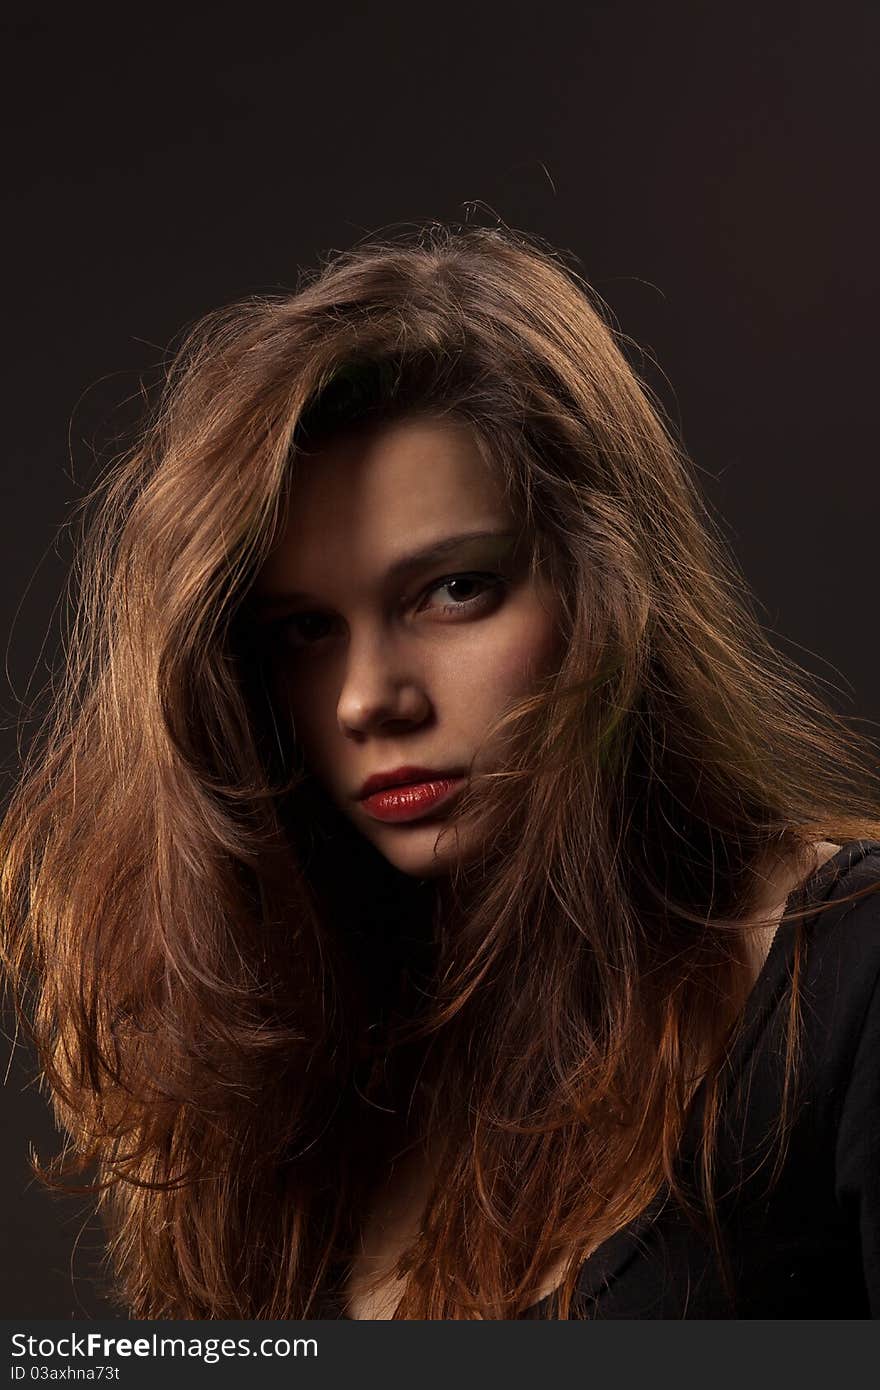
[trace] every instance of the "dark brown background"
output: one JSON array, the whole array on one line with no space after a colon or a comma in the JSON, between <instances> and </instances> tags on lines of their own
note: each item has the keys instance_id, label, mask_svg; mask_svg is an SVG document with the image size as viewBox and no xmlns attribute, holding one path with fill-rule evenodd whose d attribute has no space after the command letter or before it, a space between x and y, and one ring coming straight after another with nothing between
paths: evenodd
<instances>
[{"instance_id":1,"label":"dark brown background","mask_svg":"<svg viewBox=\"0 0 880 1390\"><path fill-rule=\"evenodd\" d=\"M298 267L369 232L429 217L508 222L570 251L646 357L640 364L676 419L772 628L791 655L826 682L834 704L873 733L880 700L880 654L876 636L878 227L876 189L877 6L872 3L672 4L411 4L287 6L285 19L258 6L200 7L199 18L142 6L43 19L27 8L2 22L7 133L4 289L7 355L2 498L4 676L0 701L4 786L15 772L16 720L59 656L59 597L70 560L64 521L94 472L93 452L131 421L140 379L154 380L162 350L176 330L210 308L248 293L294 286ZM51 1150L55 1137L21 1051L3 1089L0 1306L3 1316L85 1316L103 1308L90 1278L98 1242L81 1200L54 1203L28 1181L27 1143Z\"/></svg>"}]
</instances>

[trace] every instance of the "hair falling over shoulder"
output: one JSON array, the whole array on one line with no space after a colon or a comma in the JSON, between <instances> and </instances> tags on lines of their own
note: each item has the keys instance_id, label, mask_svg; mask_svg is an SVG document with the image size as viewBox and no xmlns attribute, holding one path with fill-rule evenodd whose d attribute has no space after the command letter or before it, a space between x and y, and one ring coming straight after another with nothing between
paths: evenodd
<instances>
[{"instance_id":1,"label":"hair falling over shoulder","mask_svg":"<svg viewBox=\"0 0 880 1390\"><path fill-rule=\"evenodd\" d=\"M593 293L559 253L517 232L433 224L332 255L291 294L251 298L211 314L186 336L136 444L92 490L78 558L75 615L48 716L31 744L0 830L4 962L68 1142L40 1171L47 1182L97 1191L120 1303L138 1318L300 1318L315 1314L321 1292L350 1253L395 1106L439 1143L438 1173L417 1238L400 1263L406 1282L396 1318L508 1318L528 1307L540 1271L562 1254L569 1262L553 1316L569 1316L579 1259L669 1187L713 1224L712 1153L726 1057L748 976L741 923L769 860L814 842L880 836L870 750L811 690L806 675L774 650L660 409L633 372ZM248 587L268 553L313 440L343 425L418 410L465 421L500 474L563 598L567 653L557 674L504 718L504 771L475 779L461 812L486 828L481 871L461 870L441 908L424 883L404 883L330 813L301 770L291 734L275 721L248 623ZM686 1192L674 1161L695 1086L705 1081L700 1189ZM797 992L793 991L788 1066L795 1077Z\"/></svg>"}]
</instances>

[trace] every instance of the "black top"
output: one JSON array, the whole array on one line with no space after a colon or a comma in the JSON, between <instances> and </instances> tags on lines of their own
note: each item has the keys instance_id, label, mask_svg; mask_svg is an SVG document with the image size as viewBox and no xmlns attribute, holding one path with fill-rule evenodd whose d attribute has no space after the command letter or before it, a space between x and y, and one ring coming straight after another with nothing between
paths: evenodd
<instances>
[{"instance_id":1,"label":"black top","mask_svg":"<svg viewBox=\"0 0 880 1390\"><path fill-rule=\"evenodd\" d=\"M619 1319L880 1318L880 892L804 918L805 949L800 980L801 1018L800 1078L784 1164L775 1185L768 1185L778 1151L776 1135L782 1096L785 1029L798 922L783 920L746 1004L739 1039L732 1051L718 1136L716 1193L724 1243L733 1276L733 1299L725 1291L710 1238L695 1227L664 1192L640 1217L599 1246L580 1271L572 1317ZM880 841L864 840L846 844L787 899L787 912L819 901L838 899L880 879ZM698 1091L680 1154L684 1174L696 1149L701 1095ZM553 1293L522 1314L526 1318L553 1318Z\"/></svg>"}]
</instances>

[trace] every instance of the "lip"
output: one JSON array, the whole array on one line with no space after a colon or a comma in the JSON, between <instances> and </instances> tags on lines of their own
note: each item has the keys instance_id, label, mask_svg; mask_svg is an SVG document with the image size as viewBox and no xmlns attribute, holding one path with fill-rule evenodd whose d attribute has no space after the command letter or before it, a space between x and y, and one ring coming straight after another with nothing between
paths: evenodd
<instances>
[{"instance_id":1,"label":"lip","mask_svg":"<svg viewBox=\"0 0 880 1390\"><path fill-rule=\"evenodd\" d=\"M357 798L368 815L383 822L397 823L421 819L449 800L464 782L464 773L459 771L438 771L408 766L382 773L375 774L366 780Z\"/></svg>"},{"instance_id":2,"label":"lip","mask_svg":"<svg viewBox=\"0 0 880 1390\"><path fill-rule=\"evenodd\" d=\"M374 774L367 778L356 795L356 799L361 800L387 788L443 780L463 775L463 769L434 769L419 765L402 765L396 768Z\"/></svg>"},{"instance_id":3,"label":"lip","mask_svg":"<svg viewBox=\"0 0 880 1390\"><path fill-rule=\"evenodd\" d=\"M463 776L441 778L430 781L394 786L376 792L366 798L362 798L360 804L373 819L388 823L399 823L420 820L434 813L437 808L448 801L458 790L465 780Z\"/></svg>"}]
</instances>

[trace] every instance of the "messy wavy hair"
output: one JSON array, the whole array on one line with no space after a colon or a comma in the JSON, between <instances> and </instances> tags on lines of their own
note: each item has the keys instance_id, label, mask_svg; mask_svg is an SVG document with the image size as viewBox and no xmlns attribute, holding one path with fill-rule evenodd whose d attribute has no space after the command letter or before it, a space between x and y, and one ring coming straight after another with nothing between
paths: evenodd
<instances>
[{"instance_id":1,"label":"messy wavy hair","mask_svg":"<svg viewBox=\"0 0 880 1390\"><path fill-rule=\"evenodd\" d=\"M349 1266L370 1193L405 1123L440 1155L421 1224L397 1268L405 1282L396 1318L507 1318L522 1315L548 1262L565 1261L549 1317L581 1316L574 1287L584 1255L669 1192L719 1237L712 1169L726 1064L753 974L747 934L772 864L791 854L808 870L812 842L880 836L871 752L771 644L681 450L589 288L563 255L520 232L433 224L328 256L292 293L250 298L210 314L184 338L139 437L85 498L73 621L48 715L28 750L0 831L4 959L67 1142L39 1171L46 1182L97 1192L119 1302L138 1318L301 1318L316 1315ZM538 562L552 567L567 639L560 667L499 721L500 754L492 773L471 778L455 824L478 823L485 852L444 891L396 872L323 799L279 710L247 598L313 452L336 430L415 412L465 423L508 490ZM686 1188L676 1163L685 1123L699 1105L699 1182ZM799 934L791 997L785 1096L796 1093Z\"/></svg>"}]
</instances>

